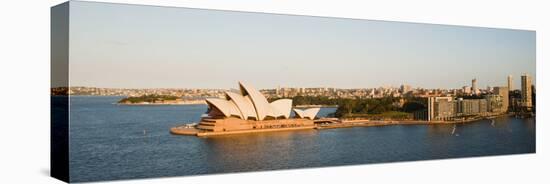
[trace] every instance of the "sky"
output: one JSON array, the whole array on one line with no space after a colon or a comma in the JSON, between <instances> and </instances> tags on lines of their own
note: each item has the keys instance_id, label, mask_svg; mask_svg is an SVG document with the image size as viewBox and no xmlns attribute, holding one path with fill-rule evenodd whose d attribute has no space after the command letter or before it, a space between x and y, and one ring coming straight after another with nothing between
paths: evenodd
<instances>
[{"instance_id":1,"label":"sky","mask_svg":"<svg viewBox=\"0 0 550 184\"><path fill-rule=\"evenodd\" d=\"M399 86L403 84L425 88L458 88L471 85L471 79L477 78L479 88L490 86L506 86L506 76L513 75L516 90L520 85L520 76L525 73L530 74L535 82L535 32L533 31L379 21L226 11L101 3L72 1L70 5L69 62L70 86L124 88L237 88L237 81L244 81L258 88L299 87L371 88L383 86Z\"/></svg>"}]
</instances>

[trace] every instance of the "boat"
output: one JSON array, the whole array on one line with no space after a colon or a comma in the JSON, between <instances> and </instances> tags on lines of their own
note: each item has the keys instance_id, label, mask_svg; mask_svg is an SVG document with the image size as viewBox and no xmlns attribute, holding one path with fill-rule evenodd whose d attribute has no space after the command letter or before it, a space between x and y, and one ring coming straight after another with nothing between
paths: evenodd
<instances>
[{"instance_id":1,"label":"boat","mask_svg":"<svg viewBox=\"0 0 550 184\"><path fill-rule=\"evenodd\" d=\"M455 132L456 130L456 124L455 124L451 133L452 136Z\"/></svg>"}]
</instances>

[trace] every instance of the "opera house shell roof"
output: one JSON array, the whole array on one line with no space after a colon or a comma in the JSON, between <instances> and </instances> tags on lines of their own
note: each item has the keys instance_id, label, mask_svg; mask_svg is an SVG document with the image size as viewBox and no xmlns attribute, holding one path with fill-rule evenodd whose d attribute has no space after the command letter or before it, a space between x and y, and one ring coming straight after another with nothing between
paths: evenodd
<instances>
[{"instance_id":1,"label":"opera house shell roof","mask_svg":"<svg viewBox=\"0 0 550 184\"><path fill-rule=\"evenodd\" d=\"M210 108L207 113L209 117L234 117L246 120L254 120L258 121L272 119L286 119L290 118L292 107L292 99L280 99L269 103L262 93L261 93L251 86L240 82L239 83L240 94L230 92L226 92L225 99L210 98L205 100ZM314 119L320 108L312 108L304 110L294 109L296 115L295 118L301 118Z\"/></svg>"}]
</instances>

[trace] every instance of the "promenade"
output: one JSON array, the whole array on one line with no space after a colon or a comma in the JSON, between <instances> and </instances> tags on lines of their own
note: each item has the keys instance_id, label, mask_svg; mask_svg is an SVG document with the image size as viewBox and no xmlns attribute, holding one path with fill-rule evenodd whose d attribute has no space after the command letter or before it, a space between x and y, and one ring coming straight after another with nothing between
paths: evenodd
<instances>
[{"instance_id":1,"label":"promenade","mask_svg":"<svg viewBox=\"0 0 550 184\"><path fill-rule=\"evenodd\" d=\"M362 127L379 126L402 125L445 125L463 123L470 123L477 122L484 119L490 119L502 116L506 116L508 114L504 114L499 116L483 117L473 119L454 121L431 121L409 120L342 120L334 118L329 118L316 120L315 126L289 127L291 128L276 128L254 129L247 130L229 131L213 132L201 130L196 128L192 126L184 125L174 127L170 129L170 132L175 135L181 135L200 136L198 137L207 136L229 135L234 134L259 133L265 132L286 131L303 130L310 129L321 130L326 129L345 128Z\"/></svg>"}]
</instances>

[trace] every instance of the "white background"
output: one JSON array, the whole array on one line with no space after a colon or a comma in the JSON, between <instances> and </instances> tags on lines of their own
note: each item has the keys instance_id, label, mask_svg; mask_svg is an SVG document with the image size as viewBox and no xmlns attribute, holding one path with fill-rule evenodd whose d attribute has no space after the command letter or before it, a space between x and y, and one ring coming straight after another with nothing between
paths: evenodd
<instances>
[{"instance_id":1,"label":"white background","mask_svg":"<svg viewBox=\"0 0 550 184\"><path fill-rule=\"evenodd\" d=\"M537 153L524 155L487 157L379 164L339 167L230 174L138 180L116 181L116 183L274 183L411 183L547 183L550 169L549 136L548 83L544 84L549 76L541 71L550 71L548 67L549 39L550 7L542 1L527 0L514 2L499 0L480 1L466 0L446 2L438 0L389 0L381 2L362 0L333 0L329 1L313 0L209 0L195 1L109 0L103 2L113 2L247 11L353 18L459 25L537 30L537 106L538 111L537 124ZM0 173L0 183L61 183L60 181L49 177L49 41L50 31L49 27L50 7L64 1L58 0L39 0L35 1L2 1L0 5Z\"/></svg>"}]
</instances>

